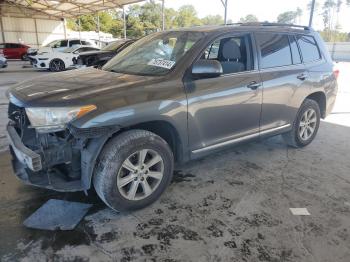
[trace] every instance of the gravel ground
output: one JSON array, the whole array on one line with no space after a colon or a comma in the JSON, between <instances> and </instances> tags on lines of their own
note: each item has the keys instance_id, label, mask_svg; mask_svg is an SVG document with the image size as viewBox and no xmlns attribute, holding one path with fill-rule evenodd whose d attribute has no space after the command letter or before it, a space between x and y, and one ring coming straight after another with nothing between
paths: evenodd
<instances>
[{"instance_id":1,"label":"gravel ground","mask_svg":"<svg viewBox=\"0 0 350 262\"><path fill-rule=\"evenodd\" d=\"M82 193L62 194L26 186L16 180L10 168L10 159L7 152L0 154L0 187L0 261L308 261L312 262L331 261L349 261L350 253L350 164L349 160L350 142L350 107L348 100L350 93L345 85L341 85L338 101L333 114L321 123L319 134L313 143L304 149L288 149L279 136L264 141L247 144L227 150L177 168L173 182L160 200L151 206L142 210L130 213L117 213L105 207L92 191L87 198ZM53 198L91 203L95 205L75 230L66 232L60 231L52 232L26 229L22 225L22 221L48 200ZM288 208L307 208L311 216L294 216ZM345 73L340 80L344 83L350 83ZM342 64L345 69L349 64Z\"/></svg>"}]
</instances>

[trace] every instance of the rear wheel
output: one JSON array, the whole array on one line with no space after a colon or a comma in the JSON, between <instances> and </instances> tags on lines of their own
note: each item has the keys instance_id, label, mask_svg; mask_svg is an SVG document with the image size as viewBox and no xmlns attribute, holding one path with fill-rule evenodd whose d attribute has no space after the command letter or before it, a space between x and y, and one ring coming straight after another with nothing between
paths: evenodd
<instances>
[{"instance_id":1,"label":"rear wheel","mask_svg":"<svg viewBox=\"0 0 350 262\"><path fill-rule=\"evenodd\" d=\"M293 129L289 132L282 135L287 144L294 147L303 147L311 143L315 137L318 131L320 122L320 111L318 103L315 101L310 99L306 99L301 106L298 113L296 118L293 124Z\"/></svg>"},{"instance_id":2,"label":"rear wheel","mask_svg":"<svg viewBox=\"0 0 350 262\"><path fill-rule=\"evenodd\" d=\"M60 59L54 59L50 62L49 67L50 71L55 72L59 72L65 70L65 66L64 62Z\"/></svg>"},{"instance_id":3,"label":"rear wheel","mask_svg":"<svg viewBox=\"0 0 350 262\"><path fill-rule=\"evenodd\" d=\"M97 193L104 202L114 210L131 210L143 208L157 200L171 181L173 170L173 155L167 143L161 138L153 133L142 130L127 131L112 139L106 144L99 157L93 180L95 189Z\"/></svg>"}]
</instances>

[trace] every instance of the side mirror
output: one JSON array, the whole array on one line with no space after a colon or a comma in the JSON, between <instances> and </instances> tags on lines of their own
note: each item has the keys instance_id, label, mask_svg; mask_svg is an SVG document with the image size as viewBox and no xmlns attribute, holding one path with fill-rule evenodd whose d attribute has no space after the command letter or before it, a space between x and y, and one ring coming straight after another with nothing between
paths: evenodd
<instances>
[{"instance_id":1,"label":"side mirror","mask_svg":"<svg viewBox=\"0 0 350 262\"><path fill-rule=\"evenodd\" d=\"M192 70L192 74L198 77L216 77L220 76L223 72L223 70L220 62L213 60L199 59L201 60L199 60L193 64Z\"/></svg>"}]
</instances>

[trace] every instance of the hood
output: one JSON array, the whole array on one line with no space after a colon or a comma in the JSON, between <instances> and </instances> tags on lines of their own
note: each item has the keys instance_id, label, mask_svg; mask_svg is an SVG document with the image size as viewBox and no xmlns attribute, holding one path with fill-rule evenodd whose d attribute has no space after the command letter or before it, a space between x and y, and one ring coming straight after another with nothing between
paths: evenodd
<instances>
[{"instance_id":1,"label":"hood","mask_svg":"<svg viewBox=\"0 0 350 262\"><path fill-rule=\"evenodd\" d=\"M54 49L50 47L39 47L41 48L37 49L37 52L38 54L43 53L49 53L54 52Z\"/></svg>"},{"instance_id":2,"label":"hood","mask_svg":"<svg viewBox=\"0 0 350 262\"><path fill-rule=\"evenodd\" d=\"M46 75L35 79L16 84L9 89L9 94L11 101L21 106L60 106L83 105L89 103L98 103L99 99L104 100L113 96L125 96L131 89L139 87L141 93L145 85L154 81L159 81L157 77L141 76L121 74L92 68L81 69ZM110 92L111 95L105 94Z\"/></svg>"}]
</instances>

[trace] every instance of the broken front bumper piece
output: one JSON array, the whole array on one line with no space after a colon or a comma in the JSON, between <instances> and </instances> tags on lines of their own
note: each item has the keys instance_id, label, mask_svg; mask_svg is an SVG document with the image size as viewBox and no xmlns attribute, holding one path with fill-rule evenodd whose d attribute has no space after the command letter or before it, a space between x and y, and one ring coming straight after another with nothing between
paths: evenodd
<instances>
[{"instance_id":1,"label":"broken front bumper piece","mask_svg":"<svg viewBox=\"0 0 350 262\"><path fill-rule=\"evenodd\" d=\"M7 131L8 137L9 143L10 141L11 148L17 159L17 160L31 170L35 172L40 171L42 168L42 163L41 156L33 151L27 147L22 143L21 139L13 126L9 123L7 126Z\"/></svg>"}]
</instances>

